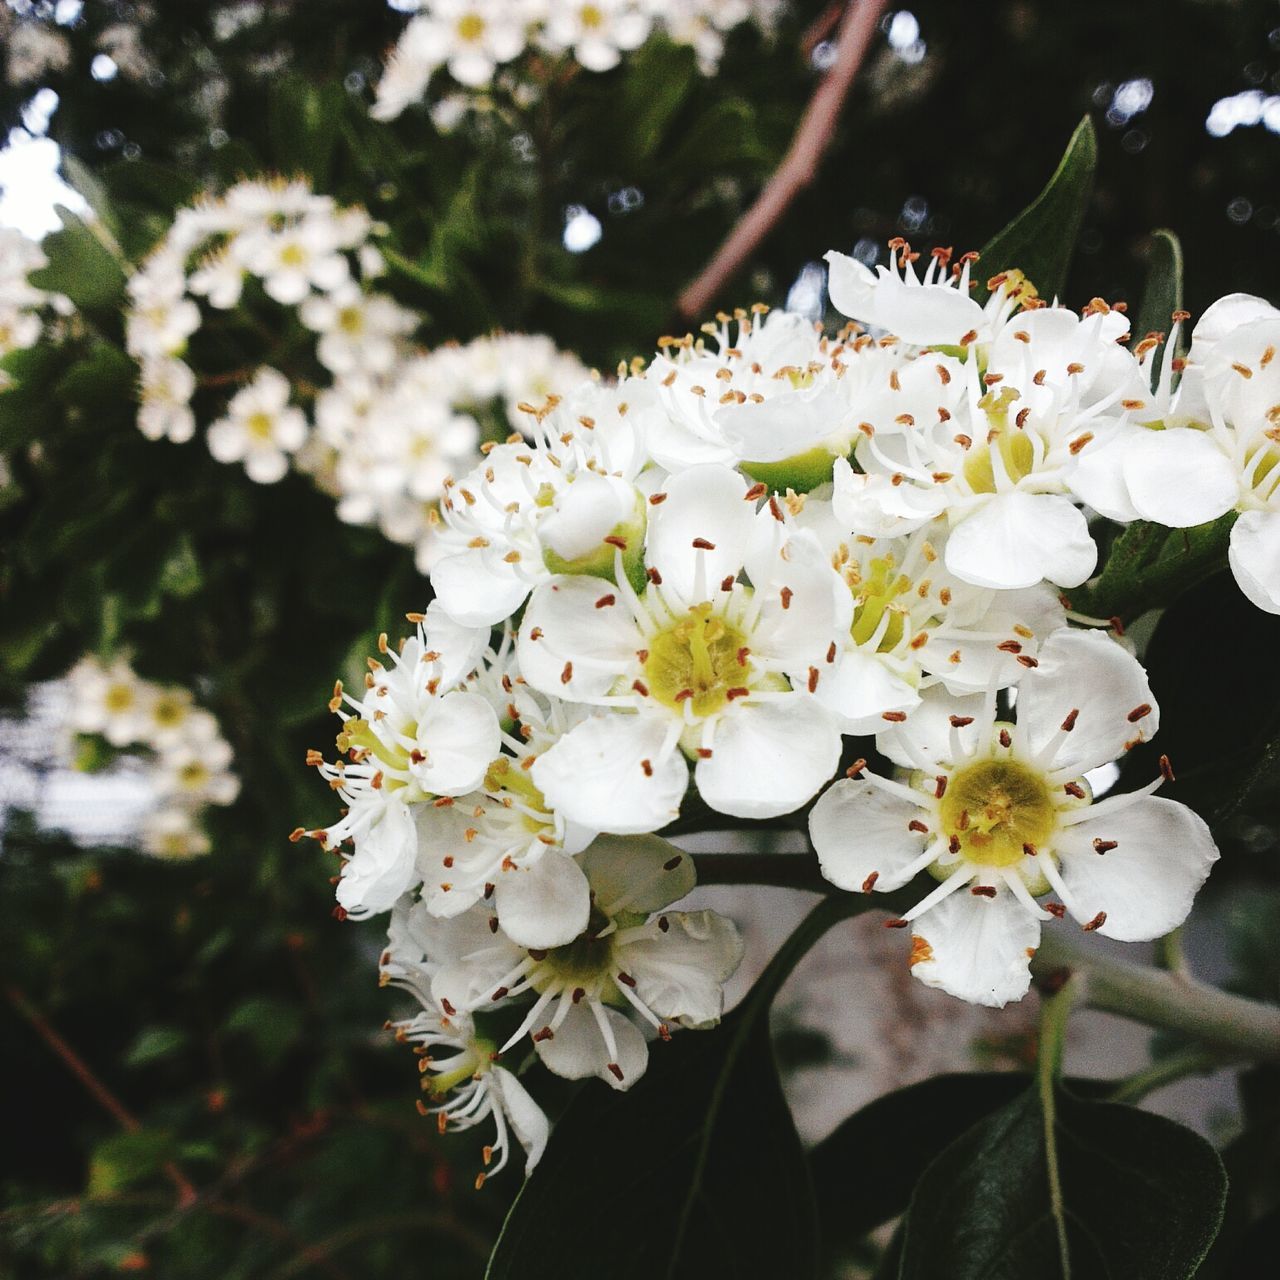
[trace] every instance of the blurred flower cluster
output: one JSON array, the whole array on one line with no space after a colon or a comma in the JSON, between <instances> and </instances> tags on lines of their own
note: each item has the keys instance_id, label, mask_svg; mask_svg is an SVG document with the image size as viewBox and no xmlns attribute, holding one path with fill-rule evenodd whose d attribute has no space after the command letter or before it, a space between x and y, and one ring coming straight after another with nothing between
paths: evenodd
<instances>
[{"instance_id":1,"label":"blurred flower cluster","mask_svg":"<svg viewBox=\"0 0 1280 1280\"><path fill-rule=\"evenodd\" d=\"M181 686L158 684L140 678L122 658L107 665L88 655L67 673L68 700L67 727L79 740L75 763L100 768L110 757L125 753L145 760L148 782L157 802L142 822L141 846L145 852L162 859L185 859L210 852L210 841L201 824L201 813L208 805L230 805L239 793L240 781L231 770L232 748L222 735L214 715L197 705L191 692Z\"/></svg>"}]
</instances>

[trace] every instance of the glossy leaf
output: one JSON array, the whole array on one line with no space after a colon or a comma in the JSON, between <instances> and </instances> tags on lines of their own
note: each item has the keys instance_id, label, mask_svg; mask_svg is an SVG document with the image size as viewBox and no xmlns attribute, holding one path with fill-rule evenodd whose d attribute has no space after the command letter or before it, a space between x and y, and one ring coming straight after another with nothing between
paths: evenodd
<instances>
[{"instance_id":1,"label":"glossy leaf","mask_svg":"<svg viewBox=\"0 0 1280 1280\"><path fill-rule=\"evenodd\" d=\"M1090 199L1097 162L1097 136L1091 120L1086 116L1078 125L1055 172L1038 197L988 242L981 252L979 269L983 281L1007 269L1018 268L1032 281L1042 298L1049 302L1063 293L1079 230ZM981 285L975 294L981 299L986 294Z\"/></svg>"},{"instance_id":2,"label":"glossy leaf","mask_svg":"<svg viewBox=\"0 0 1280 1280\"><path fill-rule=\"evenodd\" d=\"M1151 333L1169 335L1173 313L1183 308L1183 259L1180 241L1173 231L1160 229L1153 232L1147 258L1147 271L1141 304L1131 326L1132 340L1136 342ZM1165 345L1163 341L1159 348L1148 357L1153 383L1158 376Z\"/></svg>"},{"instance_id":3,"label":"glossy leaf","mask_svg":"<svg viewBox=\"0 0 1280 1280\"><path fill-rule=\"evenodd\" d=\"M47 266L31 274L29 279L36 287L64 295L79 307L89 311L114 307L122 302L125 277L121 264L107 240L105 232L92 226L67 209L59 207L58 212L63 228L46 236L41 246L50 262Z\"/></svg>"},{"instance_id":4,"label":"glossy leaf","mask_svg":"<svg viewBox=\"0 0 1280 1280\"><path fill-rule=\"evenodd\" d=\"M1167 1119L1123 1105L1084 1101L1056 1084L1048 1094L1053 1111L1048 1124L1038 1091L1032 1087L954 1142L926 1171L913 1197L906 1225L900 1280L1054 1280L1183 1280L1194 1275L1218 1231L1226 1195L1226 1177L1216 1152L1197 1135Z\"/></svg>"}]
</instances>

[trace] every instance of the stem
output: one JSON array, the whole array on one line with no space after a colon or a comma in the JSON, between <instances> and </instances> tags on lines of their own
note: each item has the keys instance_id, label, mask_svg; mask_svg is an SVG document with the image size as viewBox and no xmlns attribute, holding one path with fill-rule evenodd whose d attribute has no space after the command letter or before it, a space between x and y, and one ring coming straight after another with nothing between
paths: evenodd
<instances>
[{"instance_id":1,"label":"stem","mask_svg":"<svg viewBox=\"0 0 1280 1280\"><path fill-rule=\"evenodd\" d=\"M1158 1060L1120 1083L1108 1097L1111 1102L1135 1104L1158 1089L1192 1075L1206 1075L1217 1069L1231 1064L1232 1060L1220 1053L1193 1046Z\"/></svg>"},{"instance_id":2,"label":"stem","mask_svg":"<svg viewBox=\"0 0 1280 1280\"><path fill-rule=\"evenodd\" d=\"M1181 1032L1247 1060L1280 1062L1280 1007L1225 992L1178 972L1170 972L1113 958L1069 940L1061 929L1046 929L1030 966L1038 981L1060 985L1062 977L1077 973L1082 977L1079 1003L1155 1027ZM804 854L693 854L700 884L761 884L825 894L829 887ZM877 894L858 909L895 910L894 899ZM862 901L858 895L846 895L855 903ZM909 887L899 893L910 898Z\"/></svg>"},{"instance_id":3,"label":"stem","mask_svg":"<svg viewBox=\"0 0 1280 1280\"><path fill-rule=\"evenodd\" d=\"M1056 1086L1060 1075L1066 1039L1067 1020L1080 995L1081 981L1077 978L1068 981L1042 1004L1037 1081L1041 1106L1051 1210L1055 1225L1063 1280L1070 1280L1070 1254L1056 1139Z\"/></svg>"},{"instance_id":4,"label":"stem","mask_svg":"<svg viewBox=\"0 0 1280 1280\"><path fill-rule=\"evenodd\" d=\"M110 1090L29 1000L19 988L9 984L4 991L12 1006L32 1027L45 1043L99 1104L126 1132L133 1133L142 1129L141 1123ZM173 1161L166 1161L161 1168L177 1190L179 1207L187 1208L199 1199L195 1188Z\"/></svg>"},{"instance_id":5,"label":"stem","mask_svg":"<svg viewBox=\"0 0 1280 1280\"><path fill-rule=\"evenodd\" d=\"M802 118L785 157L751 207L700 274L681 294L677 306L681 316L690 320L703 314L726 283L736 274L785 214L799 193L811 184L834 135L838 117L868 50L888 0L851 0L838 29L835 61L818 86Z\"/></svg>"},{"instance_id":6,"label":"stem","mask_svg":"<svg viewBox=\"0 0 1280 1280\"><path fill-rule=\"evenodd\" d=\"M1031 965L1033 975L1041 979L1058 979L1064 969L1082 977L1082 1003L1096 1009L1113 1012L1150 1026L1182 1032L1206 1043L1220 1046L1253 1060L1280 1061L1280 1007L1224 992L1181 974L1164 971L1107 956L1065 939L1059 930L1046 930Z\"/></svg>"}]
</instances>

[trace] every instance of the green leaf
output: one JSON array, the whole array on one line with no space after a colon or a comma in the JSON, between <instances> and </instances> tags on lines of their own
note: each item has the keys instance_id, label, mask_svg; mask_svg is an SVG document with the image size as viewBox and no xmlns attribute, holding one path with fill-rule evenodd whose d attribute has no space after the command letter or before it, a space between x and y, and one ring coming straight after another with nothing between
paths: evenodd
<instances>
[{"instance_id":1,"label":"green leaf","mask_svg":"<svg viewBox=\"0 0 1280 1280\"><path fill-rule=\"evenodd\" d=\"M296 173L308 176L317 189L325 189L329 180L333 153L346 100L346 93L341 84L331 83L321 86L295 76L286 76L273 87L268 114L273 164L286 174Z\"/></svg>"},{"instance_id":2,"label":"green leaf","mask_svg":"<svg viewBox=\"0 0 1280 1280\"><path fill-rule=\"evenodd\" d=\"M154 1026L146 1028L140 1033L124 1056L124 1064L131 1067L142 1066L173 1055L185 1047L188 1041L187 1033L179 1027Z\"/></svg>"},{"instance_id":3,"label":"green leaf","mask_svg":"<svg viewBox=\"0 0 1280 1280\"><path fill-rule=\"evenodd\" d=\"M1183 308L1183 257L1180 242L1175 233L1165 228L1153 232L1147 259L1147 273L1140 307L1131 328L1134 341L1140 340L1150 333L1169 334L1173 313ZM1163 341L1159 348L1148 357L1148 367L1151 371L1153 388L1158 376L1164 348Z\"/></svg>"},{"instance_id":4,"label":"green leaf","mask_svg":"<svg viewBox=\"0 0 1280 1280\"><path fill-rule=\"evenodd\" d=\"M164 1131L142 1129L132 1132L116 1134L97 1145L90 1156L88 1190L91 1198L114 1194L155 1174L173 1154L174 1144L172 1135Z\"/></svg>"},{"instance_id":5,"label":"green leaf","mask_svg":"<svg viewBox=\"0 0 1280 1280\"><path fill-rule=\"evenodd\" d=\"M1045 1091L1053 1114L1048 1114L1035 1087L971 1128L928 1167L913 1196L906 1223L900 1280L1072 1280L1183 1280L1194 1275L1218 1231L1225 1203L1226 1177L1216 1151L1194 1133L1162 1117L1119 1104L1084 1101L1050 1080ZM1059 1227L1068 1257L1061 1255Z\"/></svg>"},{"instance_id":6,"label":"green leaf","mask_svg":"<svg viewBox=\"0 0 1280 1280\"><path fill-rule=\"evenodd\" d=\"M1014 267L1022 271L1035 286L1043 300L1050 301L1064 293L1068 271L1083 217L1088 205L1097 164L1097 136L1091 120L1087 115L1078 125L1055 172L1039 196L989 241L980 254L980 269L985 280ZM981 302L987 293L980 285L974 295Z\"/></svg>"},{"instance_id":7,"label":"green leaf","mask_svg":"<svg viewBox=\"0 0 1280 1280\"><path fill-rule=\"evenodd\" d=\"M245 1034L253 1041L260 1055L270 1064L278 1062L298 1038L302 1025L302 1013L296 1006L279 1000L265 997L256 997L248 1000L237 1007L225 1022L225 1031Z\"/></svg>"},{"instance_id":8,"label":"green leaf","mask_svg":"<svg viewBox=\"0 0 1280 1280\"><path fill-rule=\"evenodd\" d=\"M807 1166L777 1076L768 1031L768 1006L799 957L836 921L864 908L862 900L847 896L824 900L792 936L742 1004L715 1031L678 1033L671 1044L653 1044L647 1074L625 1094L590 1081L557 1123L543 1159L516 1199L489 1264L487 1280L560 1280L568 1276L607 1275L610 1280L775 1275L797 1280L816 1274L815 1217Z\"/></svg>"},{"instance_id":9,"label":"green leaf","mask_svg":"<svg viewBox=\"0 0 1280 1280\"><path fill-rule=\"evenodd\" d=\"M65 295L80 308L87 310L118 308L122 304L125 281L124 271L104 229L87 223L71 211L59 206L58 213L64 228L45 237L42 247L49 261L47 266L31 274L30 281L36 287Z\"/></svg>"}]
</instances>

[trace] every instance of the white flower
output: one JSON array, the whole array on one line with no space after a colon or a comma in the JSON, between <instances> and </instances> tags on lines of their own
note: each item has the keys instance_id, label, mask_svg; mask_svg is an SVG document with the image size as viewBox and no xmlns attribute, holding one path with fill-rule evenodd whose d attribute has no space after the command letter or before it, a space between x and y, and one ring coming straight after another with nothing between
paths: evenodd
<instances>
[{"instance_id":1,"label":"white flower","mask_svg":"<svg viewBox=\"0 0 1280 1280\"><path fill-rule=\"evenodd\" d=\"M332 292L349 279L349 265L341 252L344 238L334 217L318 212L275 230L265 228L246 234L245 256L251 268L262 280L264 291L275 301L283 305L297 305L314 289Z\"/></svg>"},{"instance_id":2,"label":"white flower","mask_svg":"<svg viewBox=\"0 0 1280 1280\"><path fill-rule=\"evenodd\" d=\"M278 370L265 367L259 369L253 381L234 395L228 405L227 416L212 424L207 432L207 444L213 457L223 463L243 462L249 478L263 484L275 483L284 477L288 469L288 456L301 448L307 437L306 420L301 410L289 404L290 383Z\"/></svg>"},{"instance_id":3,"label":"white flower","mask_svg":"<svg viewBox=\"0 0 1280 1280\"><path fill-rule=\"evenodd\" d=\"M917 528L943 512L952 528L946 547L946 566L954 575L975 585L1001 589L1029 588L1044 579L1064 587L1078 586L1093 572L1098 556L1074 487L1080 461L1119 432L1126 413L1143 409L1147 388L1140 364L1116 342L1129 328L1122 314L1098 303L1082 319L1066 309L1041 307L1020 313L993 337L983 361L973 352L958 372L967 395L961 407L939 410L929 396L895 428L860 433L855 454L864 474L856 475L841 463L836 466L836 509L853 521L852 532L875 534ZM938 374L949 385L958 379L952 368Z\"/></svg>"},{"instance_id":4,"label":"white flower","mask_svg":"<svg viewBox=\"0 0 1280 1280\"><path fill-rule=\"evenodd\" d=\"M948 573L937 549L945 546L946 530L939 523L896 538L849 537L840 534L828 503L809 498L798 518L802 525L815 531L850 591L854 604L852 624L840 647L843 655L818 685L817 697L839 717L844 733L875 733L914 710L924 690L939 682L956 695L984 690L990 685L1011 686L1033 665L1043 639L1066 622L1063 605L1053 590L1044 585L1003 593L970 585Z\"/></svg>"},{"instance_id":5,"label":"white flower","mask_svg":"<svg viewBox=\"0 0 1280 1280\"><path fill-rule=\"evenodd\" d=\"M445 527L440 530L441 550L431 576L437 597L450 614L467 625L493 625L514 613L533 587L557 572L582 572L597 581L612 575L616 550L622 550L626 564L637 564L644 523L644 500L633 480L645 460L632 403L644 404L646 384L627 382L616 390L587 383L564 402L554 402L530 416L541 447L507 444L495 447L471 473L449 488L442 505Z\"/></svg>"},{"instance_id":6,"label":"white flower","mask_svg":"<svg viewBox=\"0 0 1280 1280\"><path fill-rule=\"evenodd\" d=\"M1280 613L1280 358L1280 311L1249 295L1234 295L1211 306L1195 329L1183 381L1169 411L1175 425L1129 431L1119 452L1118 469L1137 516L1178 529L1206 523L1233 511L1241 513L1230 531L1229 563L1239 586L1254 604L1270 613Z\"/></svg>"},{"instance_id":7,"label":"white flower","mask_svg":"<svg viewBox=\"0 0 1280 1280\"><path fill-rule=\"evenodd\" d=\"M224 739L218 737L206 742L183 741L159 755L157 771L157 786L161 793L190 808L197 808L208 804L225 805L232 803L239 792L239 780L229 769L232 759L232 749Z\"/></svg>"},{"instance_id":8,"label":"white flower","mask_svg":"<svg viewBox=\"0 0 1280 1280\"><path fill-rule=\"evenodd\" d=\"M454 626L436 610L415 617L419 628L398 653L382 645L391 667L373 661L365 697L358 702L337 686L329 707L344 721L336 745L348 758L329 765L317 754L310 758L349 806L343 819L324 831L311 833L332 848L350 840L355 848L345 863L336 893L342 911L357 918L386 909L422 878L417 868L418 837L413 808L441 797L460 796L479 789L501 746L500 729L494 710L483 696L454 687L479 659L485 637ZM445 652L429 646L439 634L449 646Z\"/></svg>"},{"instance_id":9,"label":"white flower","mask_svg":"<svg viewBox=\"0 0 1280 1280\"><path fill-rule=\"evenodd\" d=\"M145 818L142 825L141 846L144 852L167 860L183 860L207 854L211 847L208 836L199 825L190 809L183 807L166 807L154 811Z\"/></svg>"},{"instance_id":10,"label":"white flower","mask_svg":"<svg viewBox=\"0 0 1280 1280\"><path fill-rule=\"evenodd\" d=\"M559 50L571 49L576 60L588 70L599 72L610 70L618 64L621 52L635 49L648 37L651 18L631 0L558 0L550 7L544 37L549 47Z\"/></svg>"},{"instance_id":11,"label":"white flower","mask_svg":"<svg viewBox=\"0 0 1280 1280\"><path fill-rule=\"evenodd\" d=\"M129 283L130 306L126 319L126 341L129 352L142 361L163 359L181 354L185 349L188 337L200 327L200 314L197 305L185 296L180 264L174 265L167 259L158 258L133 276Z\"/></svg>"},{"instance_id":12,"label":"white flower","mask_svg":"<svg viewBox=\"0 0 1280 1280\"><path fill-rule=\"evenodd\" d=\"M515 58L524 50L526 42L525 20L521 5L510 0L433 0L430 11L414 19L410 28L415 28L407 54L415 68L412 76L402 72L407 83L417 82L419 71L431 64L445 66L456 81L470 88L484 87L490 83L498 66ZM389 100L381 118L388 118L391 102L403 95L402 88Z\"/></svg>"},{"instance_id":13,"label":"white flower","mask_svg":"<svg viewBox=\"0 0 1280 1280\"><path fill-rule=\"evenodd\" d=\"M477 1176L476 1187L505 1167L511 1151L511 1133L526 1151L525 1175L536 1166L545 1148L550 1128L548 1119L513 1072L500 1065L496 1042L480 1032L471 1013L455 1010L447 1014L436 1002L431 991L431 976L436 967L425 957L415 924L423 909L401 901L393 913L388 946L382 961L383 980L410 992L422 1006L422 1011L411 1018L390 1024L399 1041L416 1045L422 1063L422 1087L432 1104L419 1103L422 1113L436 1115L440 1131L466 1130L491 1120L495 1129L495 1141L483 1147L484 1170Z\"/></svg>"},{"instance_id":14,"label":"white flower","mask_svg":"<svg viewBox=\"0 0 1280 1280\"><path fill-rule=\"evenodd\" d=\"M950 250L934 249L924 273L919 275L914 264L918 257L902 239L890 240L890 266L878 266L874 272L859 261L833 250L824 255L829 268L828 288L832 304L840 313L917 346L962 348L991 342L1017 307L1036 299L1036 289L1018 272L1007 272L988 283L992 291L984 307L970 298L971 270L979 255L966 253L953 265Z\"/></svg>"},{"instance_id":15,"label":"white flower","mask_svg":"<svg viewBox=\"0 0 1280 1280\"><path fill-rule=\"evenodd\" d=\"M429 955L440 963L432 979L432 991L442 1008L476 1010L531 992L536 998L502 1048L503 1053L528 1034L544 1064L556 1074L575 1080L595 1075L618 1089L629 1088L646 1070L648 1050L635 1016L666 1038L674 1026L702 1028L716 1024L723 1007L723 984L741 961L742 946L735 926L712 912L667 912L662 909L692 890L695 877L690 858L659 839L599 839L579 857L592 889L592 915L584 933L567 945L551 949L524 949L507 939L482 905L448 922L423 917L419 929Z\"/></svg>"},{"instance_id":16,"label":"white flower","mask_svg":"<svg viewBox=\"0 0 1280 1280\"><path fill-rule=\"evenodd\" d=\"M1050 637L1019 687L1016 725L997 721L995 691L956 699L933 690L906 723L877 737L877 746L906 773L900 782L863 772L828 789L811 813L810 831L825 877L842 888L867 892L896 889L927 868L941 883L893 925L915 922L911 962L916 977L969 1001L998 1006L1023 995L1029 984L1028 960L1038 944L1040 922L1064 909L1043 910L1034 899L1052 890L1083 927L1129 942L1154 938L1181 924L1218 854L1209 830L1190 808L1150 795L1162 781L1093 803L1085 773L1117 758L1155 732L1159 717L1142 667L1122 647L1100 634L1060 630Z\"/></svg>"},{"instance_id":17,"label":"white flower","mask_svg":"<svg viewBox=\"0 0 1280 1280\"><path fill-rule=\"evenodd\" d=\"M75 732L101 734L112 746L121 747L129 745L143 738L147 721L149 688L121 658L106 667L95 658L84 658L68 675L71 695L70 723Z\"/></svg>"},{"instance_id":18,"label":"white flower","mask_svg":"<svg viewBox=\"0 0 1280 1280\"><path fill-rule=\"evenodd\" d=\"M835 720L814 694L849 625L852 599L814 536L789 528L776 500L758 514L745 479L727 468L707 464L668 478L663 492L653 495L645 547L647 585L639 595L627 580L618 549L613 583L585 576L558 576L536 588L523 617L517 644L521 670L533 688L600 709L537 759L532 779L556 810L584 825L622 834L656 830L677 816L689 774L682 750L696 761L695 780L702 799L719 812L756 819L786 813L806 802L832 773L841 744ZM751 587L738 580L745 566Z\"/></svg>"},{"instance_id":19,"label":"white flower","mask_svg":"<svg viewBox=\"0 0 1280 1280\"><path fill-rule=\"evenodd\" d=\"M322 335L317 345L317 357L333 374L344 375L359 372L365 375L387 373L396 362L399 339L417 325L415 316L384 295L363 292L355 282L349 280L327 294L311 295L302 302L300 316L304 324Z\"/></svg>"},{"instance_id":20,"label":"white flower","mask_svg":"<svg viewBox=\"0 0 1280 1280\"><path fill-rule=\"evenodd\" d=\"M195 375L188 365L176 358L157 358L143 360L140 383L141 404L138 416L138 428L150 440L168 439L175 443L183 443L191 439L195 432L195 420L190 403L196 384Z\"/></svg>"}]
</instances>

